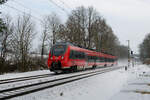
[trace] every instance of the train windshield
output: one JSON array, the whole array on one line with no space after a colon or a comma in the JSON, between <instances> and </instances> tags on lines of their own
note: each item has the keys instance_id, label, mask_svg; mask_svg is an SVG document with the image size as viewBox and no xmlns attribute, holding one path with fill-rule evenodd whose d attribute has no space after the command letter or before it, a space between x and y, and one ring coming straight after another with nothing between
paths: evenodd
<instances>
[{"instance_id":1,"label":"train windshield","mask_svg":"<svg viewBox=\"0 0 150 100\"><path fill-rule=\"evenodd\" d=\"M64 54L66 50L67 46L65 45L54 45L51 50L52 57L53 56L60 56Z\"/></svg>"}]
</instances>

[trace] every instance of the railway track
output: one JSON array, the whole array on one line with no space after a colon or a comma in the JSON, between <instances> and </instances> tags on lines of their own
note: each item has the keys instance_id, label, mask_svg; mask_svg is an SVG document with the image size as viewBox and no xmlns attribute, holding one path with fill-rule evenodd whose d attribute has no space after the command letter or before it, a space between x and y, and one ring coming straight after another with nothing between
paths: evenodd
<instances>
[{"instance_id":1,"label":"railway track","mask_svg":"<svg viewBox=\"0 0 150 100\"><path fill-rule=\"evenodd\" d=\"M16 87L3 90L0 90L0 100L8 99L19 96L27 94L41 90L48 88L49 88L60 85L71 82L85 78L96 75L100 74L114 70L122 68L123 67L115 67L113 68L107 68L90 72L77 74L77 75L68 76L61 78L56 79L48 80L38 83L36 83L28 85L20 86Z\"/></svg>"},{"instance_id":2,"label":"railway track","mask_svg":"<svg viewBox=\"0 0 150 100\"><path fill-rule=\"evenodd\" d=\"M53 73L50 73L52 74L47 74L37 75L24 77L15 78L7 79L0 80L0 85L10 83L19 82L29 80L37 79L42 78L51 77L57 74ZM101 67L104 68L106 67ZM79 70L79 72L80 72L80 71Z\"/></svg>"},{"instance_id":3,"label":"railway track","mask_svg":"<svg viewBox=\"0 0 150 100\"><path fill-rule=\"evenodd\" d=\"M32 76L24 77L14 78L8 79L0 80L0 85L3 84L9 83L18 82L29 80L37 79L42 78L50 77L56 74L43 74L41 75Z\"/></svg>"}]
</instances>

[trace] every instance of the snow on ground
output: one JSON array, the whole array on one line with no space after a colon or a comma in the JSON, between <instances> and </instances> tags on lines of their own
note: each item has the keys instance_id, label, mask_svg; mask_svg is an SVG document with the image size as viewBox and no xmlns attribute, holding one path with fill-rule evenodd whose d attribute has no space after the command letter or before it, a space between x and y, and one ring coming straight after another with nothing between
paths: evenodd
<instances>
[{"instance_id":1,"label":"snow on ground","mask_svg":"<svg viewBox=\"0 0 150 100\"><path fill-rule=\"evenodd\" d=\"M136 68L133 69L135 70L130 70L131 76L130 74L130 79L128 79L127 84L122 88L120 92L115 94L110 100L150 100L150 67L145 65L142 65Z\"/></svg>"},{"instance_id":2,"label":"snow on ground","mask_svg":"<svg viewBox=\"0 0 150 100\"><path fill-rule=\"evenodd\" d=\"M126 66L128 63L128 59L118 59L117 63L118 63L119 66Z\"/></svg>"},{"instance_id":3,"label":"snow on ground","mask_svg":"<svg viewBox=\"0 0 150 100\"><path fill-rule=\"evenodd\" d=\"M33 84L41 82L50 81L51 80L58 79L66 77L68 77L81 74L92 72L94 72L98 71L103 70L103 68L99 68L94 70L89 70L77 72L75 73L61 74L59 75L51 74L47 77L43 78L39 78L31 80L22 81L11 83L1 84L0 86L0 90L4 90L12 87L24 86L25 85ZM32 72L34 73L29 72L30 75L35 74L38 72ZM109 67L104 68L107 69L109 69ZM28 73L23 73L26 74Z\"/></svg>"},{"instance_id":4,"label":"snow on ground","mask_svg":"<svg viewBox=\"0 0 150 100\"><path fill-rule=\"evenodd\" d=\"M134 67L128 68L127 72L123 69L121 69L105 73L87 78L73 82L62 85L56 87L50 88L40 91L26 95L10 99L13 100L149 100L150 96L150 67L145 65L137 65ZM0 80L5 79L20 77L24 77L28 76L44 74L53 73L48 71L50 70L40 70L42 71L37 71L22 73L15 73L0 75ZM126 66L127 64L127 60L123 60L118 63L118 67L120 65ZM66 75L62 75L58 76L54 76L57 77L63 77ZM83 73L85 72L80 72Z\"/></svg>"},{"instance_id":5,"label":"snow on ground","mask_svg":"<svg viewBox=\"0 0 150 100\"><path fill-rule=\"evenodd\" d=\"M37 92L26 95L19 97L13 98L10 100L149 100L150 96L149 94L146 94L136 93L133 91L139 90L139 91L143 90L147 91L150 90L150 87L146 84L150 84L150 68L145 65L138 65L138 66L131 68L130 68L126 71L123 69L121 69L94 76L80 80L73 82L69 83L59 86L47 89Z\"/></svg>"},{"instance_id":6,"label":"snow on ground","mask_svg":"<svg viewBox=\"0 0 150 100\"><path fill-rule=\"evenodd\" d=\"M11 100L108 100L116 93L120 91L120 90L126 82L128 78L128 72L125 72L124 69L119 69L121 70L113 71L106 73L95 76L90 77L88 78L73 82L69 83L59 86L51 88L34 93L29 94L24 96L14 98Z\"/></svg>"}]
</instances>

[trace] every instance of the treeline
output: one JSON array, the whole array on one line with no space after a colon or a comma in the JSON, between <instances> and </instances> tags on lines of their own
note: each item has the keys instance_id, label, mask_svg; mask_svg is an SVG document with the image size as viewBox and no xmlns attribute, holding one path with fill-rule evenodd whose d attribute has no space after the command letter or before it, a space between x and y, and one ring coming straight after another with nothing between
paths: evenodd
<instances>
[{"instance_id":1,"label":"treeline","mask_svg":"<svg viewBox=\"0 0 150 100\"><path fill-rule=\"evenodd\" d=\"M47 57L44 56L47 55L51 46L57 42L63 41L72 43L83 47L110 54L115 55L122 58L127 57L127 53L128 51L126 46L120 45L119 41L117 37L114 33L111 27L107 24L105 19L92 7L84 8L86 7L79 7L74 10L71 13L65 23L62 24L60 18L56 14L52 14L44 17L42 23L41 21L41 26L37 26L41 28L41 34L39 40L40 40L38 44L40 44L34 52L34 56L32 50L34 46L33 41L34 39L38 40L37 35L37 31L35 22L32 19L30 15L25 14L14 19L7 15L0 19L0 72L1 74L5 72L16 71L22 72L46 68L46 63ZM37 55L38 51L40 54L40 56ZM0 2L2 4L3 1Z\"/></svg>"},{"instance_id":2,"label":"treeline","mask_svg":"<svg viewBox=\"0 0 150 100\"><path fill-rule=\"evenodd\" d=\"M90 49L94 49L97 51L111 54L122 58L127 56L127 54L128 50L126 46L120 45L119 41L117 37L114 33L111 27L107 24L105 19L101 16L99 12L98 12L92 7L84 8L86 7L79 7L72 11L67 20L65 24L60 24L59 28L58 29L58 35L55 37L59 38L55 40L66 41L71 42L71 43L79 45L82 47L88 48Z\"/></svg>"},{"instance_id":3,"label":"treeline","mask_svg":"<svg viewBox=\"0 0 150 100\"><path fill-rule=\"evenodd\" d=\"M82 6L83 7L79 7L72 11L67 20L64 24L61 23L59 17L54 14L54 15L47 16L44 18L43 27L42 37L41 39L43 42L41 48L42 46L42 55L44 51L44 50L46 47L47 46L43 44L46 44L51 45L57 43L55 42L63 41L72 43L85 48L97 50L96 51L112 54L122 58L127 57L128 50L126 46L120 45L120 43L117 37L114 33L111 27L107 24L105 19L92 7L90 7L86 8Z\"/></svg>"},{"instance_id":4,"label":"treeline","mask_svg":"<svg viewBox=\"0 0 150 100\"><path fill-rule=\"evenodd\" d=\"M145 37L143 41L139 46L140 56L142 62L143 60L143 63L150 64L150 33L148 33Z\"/></svg>"}]
</instances>

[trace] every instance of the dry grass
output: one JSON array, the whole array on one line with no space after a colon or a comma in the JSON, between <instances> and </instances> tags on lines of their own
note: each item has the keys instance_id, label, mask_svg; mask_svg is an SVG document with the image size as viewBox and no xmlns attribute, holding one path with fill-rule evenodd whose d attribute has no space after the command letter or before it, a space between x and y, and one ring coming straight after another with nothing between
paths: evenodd
<instances>
[{"instance_id":1,"label":"dry grass","mask_svg":"<svg viewBox=\"0 0 150 100\"><path fill-rule=\"evenodd\" d=\"M146 84L149 86L150 86L150 84Z\"/></svg>"},{"instance_id":2,"label":"dry grass","mask_svg":"<svg viewBox=\"0 0 150 100\"><path fill-rule=\"evenodd\" d=\"M150 91L139 90L136 90L132 92L143 94L150 94ZM145 84L149 86L150 86L150 84Z\"/></svg>"},{"instance_id":3,"label":"dry grass","mask_svg":"<svg viewBox=\"0 0 150 100\"><path fill-rule=\"evenodd\" d=\"M150 77L150 75L147 75L139 74L139 76L144 77Z\"/></svg>"},{"instance_id":4,"label":"dry grass","mask_svg":"<svg viewBox=\"0 0 150 100\"><path fill-rule=\"evenodd\" d=\"M136 93L145 94L150 94L150 92L146 91L140 91L136 90L137 91L133 91Z\"/></svg>"}]
</instances>

